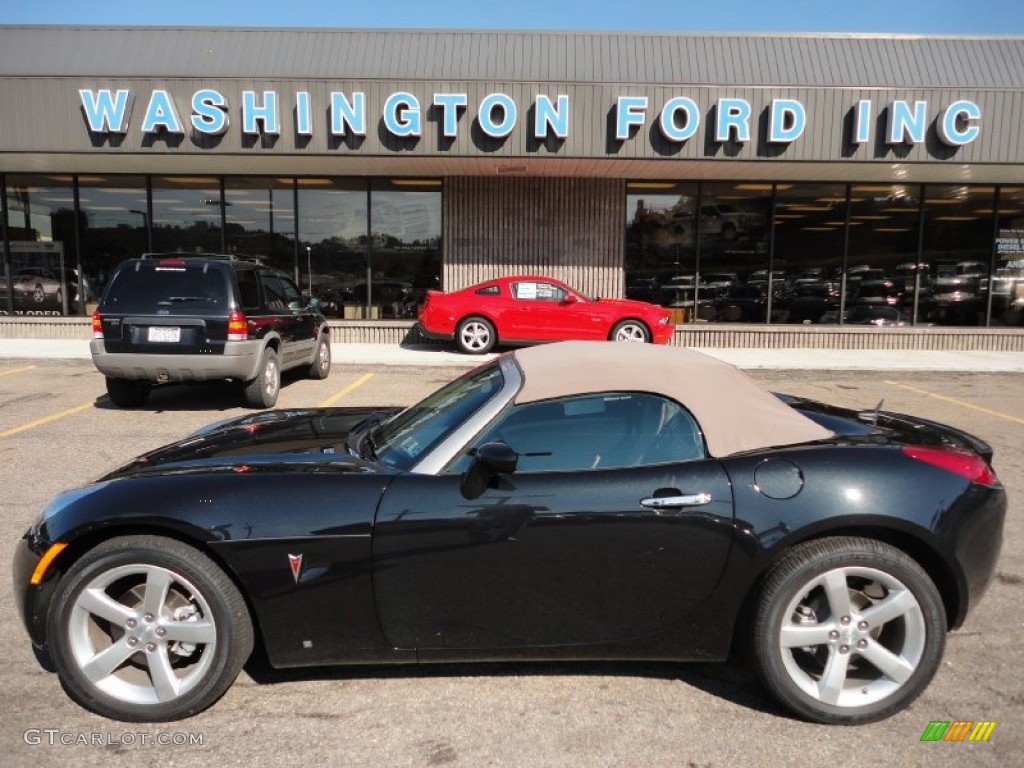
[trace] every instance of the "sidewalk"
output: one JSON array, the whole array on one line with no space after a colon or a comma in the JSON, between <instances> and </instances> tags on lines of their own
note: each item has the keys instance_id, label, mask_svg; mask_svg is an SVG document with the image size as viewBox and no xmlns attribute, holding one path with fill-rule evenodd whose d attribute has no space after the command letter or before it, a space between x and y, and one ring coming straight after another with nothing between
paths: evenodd
<instances>
[{"instance_id":1,"label":"sidewalk","mask_svg":"<svg viewBox=\"0 0 1024 768\"><path fill-rule=\"evenodd\" d=\"M744 348L703 348L703 352L744 369L789 370L793 369L844 370L902 370L980 372L1024 372L1024 352L867 350L775 349ZM405 346L385 344L336 343L332 345L334 365L382 365L473 367L494 356L468 356L445 348ZM81 340L0 339L0 359L89 359L89 341Z\"/></svg>"}]
</instances>

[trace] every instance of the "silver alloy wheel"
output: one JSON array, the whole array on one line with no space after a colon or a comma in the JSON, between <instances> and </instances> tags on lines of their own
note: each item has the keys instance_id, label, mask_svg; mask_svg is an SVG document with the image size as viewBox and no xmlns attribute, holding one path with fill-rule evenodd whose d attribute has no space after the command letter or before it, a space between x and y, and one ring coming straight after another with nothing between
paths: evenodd
<instances>
[{"instance_id":1,"label":"silver alloy wheel","mask_svg":"<svg viewBox=\"0 0 1024 768\"><path fill-rule=\"evenodd\" d=\"M32 294L32 298L35 303L43 303L45 300L45 292L41 285L36 285L34 289Z\"/></svg>"},{"instance_id":2,"label":"silver alloy wheel","mask_svg":"<svg viewBox=\"0 0 1024 768\"><path fill-rule=\"evenodd\" d=\"M326 341L322 341L318 343L317 354L317 364L322 374L331 368L331 352L329 343Z\"/></svg>"},{"instance_id":3,"label":"silver alloy wheel","mask_svg":"<svg viewBox=\"0 0 1024 768\"><path fill-rule=\"evenodd\" d=\"M614 341L619 342L626 342L645 343L647 340L647 331L641 324L634 322L626 322L620 324L616 329L614 335Z\"/></svg>"},{"instance_id":4,"label":"silver alloy wheel","mask_svg":"<svg viewBox=\"0 0 1024 768\"><path fill-rule=\"evenodd\" d=\"M187 579L169 569L149 564L118 566L102 572L90 581L74 600L67 627L69 646L73 658L84 678L102 692L121 702L138 705L164 703L177 699L194 689L204 680L214 663L216 647L217 627L207 600Z\"/></svg>"},{"instance_id":5,"label":"silver alloy wheel","mask_svg":"<svg viewBox=\"0 0 1024 768\"><path fill-rule=\"evenodd\" d=\"M263 373L263 384L268 400L273 401L276 397L277 391L280 384L280 375L277 363L276 357L272 356L267 361Z\"/></svg>"},{"instance_id":6,"label":"silver alloy wheel","mask_svg":"<svg viewBox=\"0 0 1024 768\"><path fill-rule=\"evenodd\" d=\"M889 573L866 567L839 567L821 574L801 587L783 612L784 622L778 632L783 665L794 684L810 697L824 704L840 707L861 707L879 702L895 693L910 679L925 655L927 636L926 623L918 600L908 587Z\"/></svg>"},{"instance_id":7,"label":"silver alloy wheel","mask_svg":"<svg viewBox=\"0 0 1024 768\"><path fill-rule=\"evenodd\" d=\"M491 331L488 325L481 321L472 320L463 324L460 331L460 339L464 348L472 352L480 352L485 351L489 348L491 340Z\"/></svg>"}]
</instances>

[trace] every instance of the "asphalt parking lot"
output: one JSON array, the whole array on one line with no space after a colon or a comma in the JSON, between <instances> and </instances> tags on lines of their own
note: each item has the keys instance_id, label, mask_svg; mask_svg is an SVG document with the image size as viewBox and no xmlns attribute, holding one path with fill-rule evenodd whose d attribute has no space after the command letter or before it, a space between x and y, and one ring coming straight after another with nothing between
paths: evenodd
<instances>
[{"instance_id":1,"label":"asphalt parking lot","mask_svg":"<svg viewBox=\"0 0 1024 768\"><path fill-rule=\"evenodd\" d=\"M166 725L115 723L83 711L65 696L55 677L37 665L15 610L9 578L13 546L38 510L58 491L81 484L137 454L184 435L203 424L243 412L237 392L224 385L157 390L142 410L118 411L107 400L102 379L87 360L0 360L0 635L0 687L5 697L0 733L0 764L5 766L155 764L165 765L500 766L677 766L883 764L910 766L1019 764L1024 750L1024 527L1024 373L756 371L750 375L770 389L847 405L910 412L965 428L994 445L996 469L1010 494L1010 508L997 579L964 628L949 637L944 664L931 686L909 710L881 723L852 729L809 725L782 712L741 665L655 664L448 665L428 668L335 669L273 675L258 682L245 673L215 707L190 720ZM412 368L336 365L327 381L288 380L277 406L409 404L462 371L451 367ZM921 743L922 732L932 720L989 720L997 723L988 743Z\"/></svg>"}]
</instances>

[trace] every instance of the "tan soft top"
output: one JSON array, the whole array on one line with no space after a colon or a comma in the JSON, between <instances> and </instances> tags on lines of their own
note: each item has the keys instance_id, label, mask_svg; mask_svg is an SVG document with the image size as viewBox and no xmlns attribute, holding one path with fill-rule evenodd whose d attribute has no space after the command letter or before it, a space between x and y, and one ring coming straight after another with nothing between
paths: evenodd
<instances>
[{"instance_id":1,"label":"tan soft top","mask_svg":"<svg viewBox=\"0 0 1024 768\"><path fill-rule=\"evenodd\" d=\"M513 354L524 376L524 383L515 400L518 404L571 395L610 391L655 393L674 400L688 408L702 428L710 455L716 457L771 447L796 444L833 437L833 433L799 413L759 386L733 366L694 350L645 344L573 341L541 345L517 350Z\"/></svg>"}]
</instances>

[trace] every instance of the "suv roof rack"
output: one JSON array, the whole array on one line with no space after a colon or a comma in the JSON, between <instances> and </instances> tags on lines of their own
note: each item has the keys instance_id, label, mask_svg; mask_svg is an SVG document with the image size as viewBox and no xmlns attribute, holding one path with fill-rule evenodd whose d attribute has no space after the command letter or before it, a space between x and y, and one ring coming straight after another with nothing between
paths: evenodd
<instances>
[{"instance_id":1,"label":"suv roof rack","mask_svg":"<svg viewBox=\"0 0 1024 768\"><path fill-rule=\"evenodd\" d=\"M263 263L261 257L234 254L179 252L163 252L155 253L144 253L138 258L147 259L186 259L219 260L245 262L259 264Z\"/></svg>"}]
</instances>

